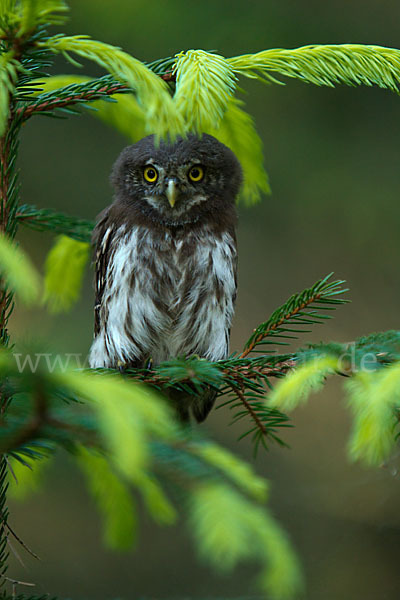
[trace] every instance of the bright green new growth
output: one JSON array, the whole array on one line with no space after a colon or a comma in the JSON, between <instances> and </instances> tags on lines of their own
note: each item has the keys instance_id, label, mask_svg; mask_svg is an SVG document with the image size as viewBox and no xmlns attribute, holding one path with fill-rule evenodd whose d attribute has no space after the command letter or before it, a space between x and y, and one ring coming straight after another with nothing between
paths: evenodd
<instances>
[{"instance_id":1,"label":"bright green new growth","mask_svg":"<svg viewBox=\"0 0 400 600\"><path fill-rule=\"evenodd\" d=\"M0 234L0 272L7 284L17 295L21 302L28 304L34 303L38 298L39 292L41 285L40 277L28 256L13 242L8 238Z\"/></svg>"},{"instance_id":2,"label":"bright green new growth","mask_svg":"<svg viewBox=\"0 0 400 600\"><path fill-rule=\"evenodd\" d=\"M11 50L10 52L4 53L0 56L0 136L4 134L8 115L10 94L14 93L14 87L17 77L18 62L13 58L14 54Z\"/></svg>"},{"instance_id":3,"label":"bright green new growth","mask_svg":"<svg viewBox=\"0 0 400 600\"><path fill-rule=\"evenodd\" d=\"M346 384L349 406L353 414L353 425L349 445L349 453L352 460L359 460L369 465L380 465L389 458L396 442L395 430L399 423L400 400L400 363L396 363L377 373L361 372Z\"/></svg>"},{"instance_id":4,"label":"bright green new growth","mask_svg":"<svg viewBox=\"0 0 400 600\"><path fill-rule=\"evenodd\" d=\"M204 560L218 566L221 571L230 569L237 562L251 558L261 563L262 571L259 579L262 589L276 599L292 598L294 593L302 587L301 571L297 560L290 547L285 535L270 515L264 510L254 508L243 496L231 489L218 483L207 483L194 490L190 510L192 528L196 537L200 553Z\"/></svg>"},{"instance_id":5,"label":"bright green new growth","mask_svg":"<svg viewBox=\"0 0 400 600\"><path fill-rule=\"evenodd\" d=\"M134 542L136 531L136 512L132 495L126 484L111 469L105 457L94 451L90 451L81 445L77 456L78 464L85 474L88 487L103 518L104 530L104 541L109 548L122 550L130 548Z\"/></svg>"},{"instance_id":6,"label":"bright green new growth","mask_svg":"<svg viewBox=\"0 0 400 600\"><path fill-rule=\"evenodd\" d=\"M49 253L46 259L46 272L44 286L43 302L46 304L51 312L56 313L67 310L76 302L79 297L82 285L84 270L89 258L90 251L90 247L88 243L78 241L66 236L59 236L55 244Z\"/></svg>"},{"instance_id":7,"label":"bright green new growth","mask_svg":"<svg viewBox=\"0 0 400 600\"><path fill-rule=\"evenodd\" d=\"M268 406L281 409L284 411L290 411L294 409L301 403L305 403L311 393L315 393L323 388L326 376L334 374L337 369L337 358L329 356L321 356L296 368L280 381L268 396L267 400Z\"/></svg>"},{"instance_id":8,"label":"bright green new growth","mask_svg":"<svg viewBox=\"0 0 400 600\"><path fill-rule=\"evenodd\" d=\"M84 398L92 404L97 416L101 434L110 457L111 462L122 475L132 482L140 481L144 474L149 461L148 448L148 440L153 434L159 439L170 439L175 437L176 426L172 413L164 401L144 385L132 383L117 376L105 374L101 376L91 373L83 373L68 372L57 374L57 382L63 383L77 395ZM118 410L115 410L115 398L118 398Z\"/></svg>"},{"instance_id":9,"label":"bright green new growth","mask_svg":"<svg viewBox=\"0 0 400 600\"><path fill-rule=\"evenodd\" d=\"M137 482L139 487L139 491L146 507L153 520L160 525L172 525L177 519L177 513L164 492L161 486L155 478L155 477L143 472Z\"/></svg>"},{"instance_id":10,"label":"bright green new growth","mask_svg":"<svg viewBox=\"0 0 400 600\"><path fill-rule=\"evenodd\" d=\"M181 430L164 401L146 387L115 375L94 372L60 371L52 373L40 373L47 383L69 400L84 399L94 409L95 421L90 427L103 439L106 453L84 447L80 441L75 443L75 455L104 521L104 534L107 545L116 549L128 548L136 536L136 510L128 485L132 483L143 499L149 513L158 524L169 525L177 519L178 514L153 473L154 466L159 470L165 462L168 473L172 465L178 470L181 483L190 500L189 517L193 525L191 532L200 550L216 569L231 570L238 562L251 558L261 564L260 580L262 588L274 598L290 598L301 584L299 565L288 543L285 535L262 505L266 500L267 483L252 472L252 468L212 443L192 440L187 432ZM4 362L4 375L15 374L15 365L12 360ZM26 468L20 470L18 476L29 481L30 474ZM14 453L22 461L29 447ZM172 453L172 463L167 457Z\"/></svg>"},{"instance_id":11,"label":"bright green new growth","mask_svg":"<svg viewBox=\"0 0 400 600\"><path fill-rule=\"evenodd\" d=\"M43 44L54 52L61 53L70 60L68 53L72 52L95 62L103 67L118 79L124 82L136 92L138 100L146 115L146 127L148 133L155 133L161 136L169 136L173 138L179 134L184 134L186 128L183 120L168 92L166 83L138 60L125 53L120 49L104 43L92 40L87 36L61 36L50 38Z\"/></svg>"},{"instance_id":12,"label":"bright green new growth","mask_svg":"<svg viewBox=\"0 0 400 600\"><path fill-rule=\"evenodd\" d=\"M352 377L344 383L348 398L348 404L353 416L352 429L348 445L349 458L354 461L361 461L370 466L379 466L390 457L396 443L396 431L399 422L400 406L400 362L382 368L377 364L374 371L356 370ZM267 405L286 411L291 411L307 400L311 394L321 390L328 375L341 372L341 367L347 363L341 358L347 354L345 350L341 355L327 355L311 359L291 372L281 381L280 381L268 396Z\"/></svg>"},{"instance_id":13,"label":"bright green new growth","mask_svg":"<svg viewBox=\"0 0 400 600\"><path fill-rule=\"evenodd\" d=\"M239 200L249 206L260 201L263 194L271 193L266 172L263 166L263 161L262 142L255 128L253 118L240 107L245 103L233 97L228 103L226 111L217 129L206 130L206 132L214 136L231 149L240 161L243 171L243 182L240 193Z\"/></svg>"},{"instance_id":14,"label":"bright green new growth","mask_svg":"<svg viewBox=\"0 0 400 600\"><path fill-rule=\"evenodd\" d=\"M375 85L397 91L400 78L400 50L378 46L354 44L345 44L341 45L314 45L306 46L295 49L272 49L227 59L234 72L240 75L280 84L270 73L277 73L287 77L301 79L305 82L332 87L339 83L350 85Z\"/></svg>"},{"instance_id":15,"label":"bright green new growth","mask_svg":"<svg viewBox=\"0 0 400 600\"><path fill-rule=\"evenodd\" d=\"M52 461L48 458L42 458L41 460L29 461L28 462L25 457L24 464L15 459L10 459L9 488L9 493L12 498L19 501L25 500L27 498L33 493L42 491L44 475Z\"/></svg>"},{"instance_id":16,"label":"bright green new growth","mask_svg":"<svg viewBox=\"0 0 400 600\"><path fill-rule=\"evenodd\" d=\"M189 130L200 133L212 129L216 129L223 118L235 90L235 75L225 58L219 55L210 53L200 50L191 50L177 54L177 59L174 69L176 76L176 90L174 96L174 100L179 111L183 116Z\"/></svg>"},{"instance_id":17,"label":"bright green new growth","mask_svg":"<svg viewBox=\"0 0 400 600\"><path fill-rule=\"evenodd\" d=\"M66 4L63 0L19 0L21 18L20 23L20 28L18 34L21 37L35 29L37 25L46 24L59 25L63 23L66 17L64 14L68 12L68 8Z\"/></svg>"},{"instance_id":18,"label":"bright green new growth","mask_svg":"<svg viewBox=\"0 0 400 600\"><path fill-rule=\"evenodd\" d=\"M9 26L17 26L16 37L21 38L30 34L40 25L45 24L59 25L63 23L65 19L65 14L69 9L63 0L0 0L0 31L3 35L7 33Z\"/></svg>"},{"instance_id":19,"label":"bright green new growth","mask_svg":"<svg viewBox=\"0 0 400 600\"><path fill-rule=\"evenodd\" d=\"M236 98L231 98L228 102L227 108L216 129L206 127L204 131L214 136L231 149L240 161L243 171L244 179L239 198L244 204L251 205L261 200L262 195L270 192L267 176L263 164L262 142L256 131L252 117L241 108L244 103ZM112 102L97 100L90 103L89 107L96 109L88 111L90 115L98 118L119 131L134 143L146 135L146 117L145 113L132 94L120 93L111 96ZM41 82L43 102L48 92L55 91L61 94L68 94L68 86L89 82L92 78L76 75L52 76Z\"/></svg>"},{"instance_id":20,"label":"bright green new growth","mask_svg":"<svg viewBox=\"0 0 400 600\"><path fill-rule=\"evenodd\" d=\"M118 48L80 36L63 37L56 36L44 42L52 51L63 53L68 59L68 52L73 52L98 63L134 90L139 103L120 95L116 96L120 104L121 111L102 101L93 104L99 111L99 117L116 127L134 141L145 134L152 132L173 138L179 134L183 135L188 131L209 132L232 148L242 162L245 178L241 196L246 204L251 204L260 200L261 194L269 191L268 181L262 165L261 143L253 127L251 118L239 107L239 100L233 98L236 85L236 74L279 83L270 73L276 73L319 85L333 86L337 83L375 85L395 90L400 77L400 50L374 46L352 45L308 46L292 50L280 49L266 50L258 53L229 58L199 50L191 50L178 54L171 67L172 76L176 75L176 89L171 99L167 84L147 66L123 52ZM82 81L83 77L77 76L75 81Z\"/></svg>"},{"instance_id":21,"label":"bright green new growth","mask_svg":"<svg viewBox=\"0 0 400 600\"><path fill-rule=\"evenodd\" d=\"M218 445L212 443L192 445L193 450L207 462L228 475L242 491L253 497L260 502L265 502L267 498L268 492L267 482L255 474L249 464L242 461Z\"/></svg>"}]
</instances>

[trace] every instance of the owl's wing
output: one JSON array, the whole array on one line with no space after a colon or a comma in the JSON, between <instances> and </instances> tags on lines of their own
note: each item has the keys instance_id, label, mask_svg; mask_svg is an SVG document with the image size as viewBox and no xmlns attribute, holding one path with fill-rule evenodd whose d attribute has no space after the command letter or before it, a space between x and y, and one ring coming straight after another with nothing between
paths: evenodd
<instances>
[{"instance_id":1,"label":"owl's wing","mask_svg":"<svg viewBox=\"0 0 400 600\"><path fill-rule=\"evenodd\" d=\"M106 279L106 273L110 255L110 245L113 237L113 233L108 220L109 214L109 207L99 214L99 219L93 231L92 240L92 244L94 247L95 273L95 295L94 318L94 333L96 337L100 330L100 311Z\"/></svg>"}]
</instances>

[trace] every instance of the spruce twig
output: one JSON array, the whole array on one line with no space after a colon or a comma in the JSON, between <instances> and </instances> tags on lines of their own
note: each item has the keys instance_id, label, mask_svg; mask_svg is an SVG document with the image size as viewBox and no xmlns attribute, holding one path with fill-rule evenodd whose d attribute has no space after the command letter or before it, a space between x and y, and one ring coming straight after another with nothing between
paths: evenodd
<instances>
[{"instance_id":1,"label":"spruce twig","mask_svg":"<svg viewBox=\"0 0 400 600\"><path fill-rule=\"evenodd\" d=\"M25 121L33 115L40 113L49 113L54 110L68 107L77 104L82 104L105 98L117 93L123 93L132 91L125 85L108 76L97 80L91 81L86 85L79 86L75 85L68 86L47 94L40 95L35 102L31 102L25 106L18 108L17 114ZM94 88L96 83L103 83L103 85L98 85Z\"/></svg>"},{"instance_id":2,"label":"spruce twig","mask_svg":"<svg viewBox=\"0 0 400 600\"><path fill-rule=\"evenodd\" d=\"M332 273L315 283L312 287L290 297L287 302L276 310L268 320L255 329L252 335L246 343L245 348L240 357L244 358L260 344L269 342L265 340L269 337L280 338L290 338L294 339L298 336L293 334L302 333L307 333L310 331L288 328L289 325L297 327L300 326L321 323L323 320L331 318L329 315L323 315L312 309L312 305L318 305L318 310L329 310L336 307L336 305L347 303L348 300L341 298L337 298L337 296L344 293L349 290L341 288L344 281L329 281ZM281 341L277 344L286 344Z\"/></svg>"},{"instance_id":3,"label":"spruce twig","mask_svg":"<svg viewBox=\"0 0 400 600\"><path fill-rule=\"evenodd\" d=\"M19 223L27 227L37 231L48 231L57 234L62 234L83 242L90 242L92 232L94 225L93 221L73 217L48 209L39 209L32 205L26 204L18 207L16 217Z\"/></svg>"}]
</instances>

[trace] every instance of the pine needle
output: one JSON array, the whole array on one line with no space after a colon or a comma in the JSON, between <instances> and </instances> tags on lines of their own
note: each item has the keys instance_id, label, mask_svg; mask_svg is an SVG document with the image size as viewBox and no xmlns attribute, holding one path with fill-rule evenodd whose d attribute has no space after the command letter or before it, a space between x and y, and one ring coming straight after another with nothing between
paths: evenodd
<instances>
[{"instance_id":1,"label":"pine needle","mask_svg":"<svg viewBox=\"0 0 400 600\"><path fill-rule=\"evenodd\" d=\"M62 213L56 212L50 209L39 209L34 206L25 204L18 207L18 211L16 217L21 224L36 231L44 231L64 235L81 242L90 243L94 222L87 220L69 216Z\"/></svg>"},{"instance_id":2,"label":"pine needle","mask_svg":"<svg viewBox=\"0 0 400 600\"><path fill-rule=\"evenodd\" d=\"M149 461L148 438L153 435L160 439L168 439L176 436L176 427L170 410L166 403L153 392L142 385L124 380L120 376L106 374L100 375L92 372L84 373L70 371L65 373L59 373L54 375L55 380L65 386L75 394L88 400L96 411L100 431L110 455L111 460L121 474L135 483L140 482L145 468ZM115 409L118 402L118 410Z\"/></svg>"}]
</instances>

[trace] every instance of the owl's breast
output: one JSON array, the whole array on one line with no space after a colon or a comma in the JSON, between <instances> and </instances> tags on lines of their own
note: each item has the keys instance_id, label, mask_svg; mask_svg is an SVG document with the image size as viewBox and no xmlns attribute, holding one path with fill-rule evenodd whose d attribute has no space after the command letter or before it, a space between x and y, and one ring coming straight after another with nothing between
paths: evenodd
<instances>
[{"instance_id":1,"label":"owl's breast","mask_svg":"<svg viewBox=\"0 0 400 600\"><path fill-rule=\"evenodd\" d=\"M217 237L205 228L178 236L168 232L155 232L148 228L136 226L129 231L121 229L120 235L114 237L112 250L107 268L105 286L101 309L101 320L104 326L98 337L106 343L112 359L128 363L141 357L152 357L155 363L177 356L195 354L215 360L225 357L228 350L229 327L231 323L236 292L236 248L234 240L227 233Z\"/></svg>"},{"instance_id":2,"label":"owl's breast","mask_svg":"<svg viewBox=\"0 0 400 600\"><path fill-rule=\"evenodd\" d=\"M173 323L171 339L175 355L197 354L213 360L218 360L225 357L228 351L229 331L233 315L236 292L236 243L230 234L224 233L217 237L205 228L191 233L183 240L178 242L173 253L174 269L176 276L173 294L172 311Z\"/></svg>"}]
</instances>

